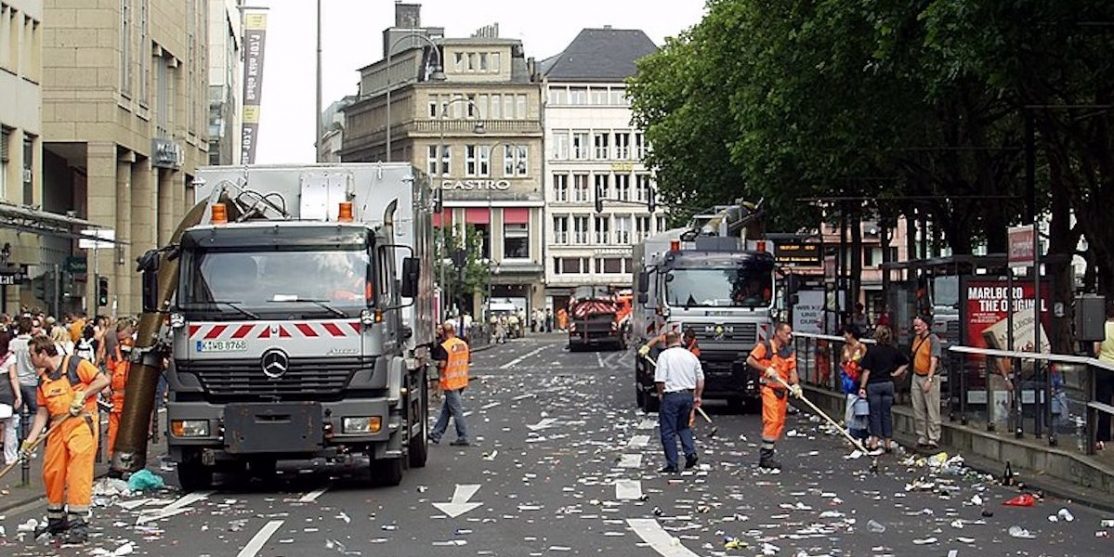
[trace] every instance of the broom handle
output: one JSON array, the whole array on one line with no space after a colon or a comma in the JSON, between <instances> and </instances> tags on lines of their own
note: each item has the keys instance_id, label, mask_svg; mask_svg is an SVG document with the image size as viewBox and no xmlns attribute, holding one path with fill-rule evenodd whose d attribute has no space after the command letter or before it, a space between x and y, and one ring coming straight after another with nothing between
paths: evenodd
<instances>
[{"instance_id":1,"label":"broom handle","mask_svg":"<svg viewBox=\"0 0 1114 557\"><path fill-rule=\"evenodd\" d=\"M802 394L799 399L807 405L817 414L823 418L843 435L850 443L864 454L868 453L867 449L862 445L860 441L850 436L847 431ZM779 376L775 376L776 381L787 389L791 387Z\"/></svg>"},{"instance_id":2,"label":"broom handle","mask_svg":"<svg viewBox=\"0 0 1114 557\"><path fill-rule=\"evenodd\" d=\"M24 460L22 456L0 470L0 478L2 478ZM30 450L33 450L39 446L47 437L50 432L49 430L42 433L31 445Z\"/></svg>"}]
</instances>

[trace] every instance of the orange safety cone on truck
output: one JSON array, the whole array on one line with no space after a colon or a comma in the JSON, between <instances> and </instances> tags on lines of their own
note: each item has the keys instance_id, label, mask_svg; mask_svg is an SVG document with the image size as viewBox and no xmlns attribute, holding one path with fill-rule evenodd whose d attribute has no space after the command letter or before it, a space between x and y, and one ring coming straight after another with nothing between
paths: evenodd
<instances>
[{"instance_id":1,"label":"orange safety cone on truck","mask_svg":"<svg viewBox=\"0 0 1114 557\"><path fill-rule=\"evenodd\" d=\"M777 323L772 339L761 342L754 347L747 359L747 363L761 374L762 421L763 425L759 467L766 469L781 469L781 464L774 459L774 449L784 430L789 394L800 397L799 377L797 373L795 352L792 343L792 329L787 323ZM786 390L775 378L779 378L790 387Z\"/></svg>"},{"instance_id":2,"label":"orange safety cone on truck","mask_svg":"<svg viewBox=\"0 0 1114 557\"><path fill-rule=\"evenodd\" d=\"M31 339L29 346L32 365L42 370L37 391L38 409L28 436L22 447L24 454L32 450L36 438L49 426L43 465L43 481L46 489L48 523L35 532L36 537L46 533L62 537L63 543L85 543L88 538L87 520L91 504L95 453L97 444L97 414L96 397L110 382L92 363L73 356L63 356L59 354L53 341L44 335Z\"/></svg>"}]
</instances>

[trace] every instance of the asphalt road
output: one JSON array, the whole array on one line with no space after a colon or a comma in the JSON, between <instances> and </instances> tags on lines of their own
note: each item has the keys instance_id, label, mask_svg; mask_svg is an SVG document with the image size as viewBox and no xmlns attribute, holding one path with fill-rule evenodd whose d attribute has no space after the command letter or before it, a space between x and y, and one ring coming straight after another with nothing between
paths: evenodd
<instances>
[{"instance_id":1,"label":"asphalt road","mask_svg":"<svg viewBox=\"0 0 1114 557\"><path fill-rule=\"evenodd\" d=\"M95 536L87 548L39 546L18 533L19 524L43 516L43 507L14 511L0 521L7 533L0 546L3 555L124 555L210 556L377 555L406 556L465 555L522 556L575 555L640 556L743 555L817 556L824 555L968 556L977 555L1114 555L1114 539L1100 536L1107 514L1048 498L1031 508L1010 508L1001 503L1018 493L982 475L936 469L892 455L882 458L880 475L869 473L869 458L847 459L850 449L803 412L789 421L791 435L778 446L786 470L773 476L757 470L758 417L734 415L708 402L719 432L710 438L708 426L698 425L699 468L676 477L657 474L663 462L654 419L635 410L631 352L568 353L559 335L521 339L476 355L465 403L474 447L451 447L452 429L431 452L427 468L409 471L399 487L374 489L338 471L303 471L285 467L278 483L237 484L185 499L173 489L150 496L104 498L94 517ZM1016 539L1008 531L1016 525L1033 537ZM1066 508L1074 520L1048 519ZM173 483L174 472L153 468ZM724 545L728 537L738 538L739 547ZM906 490L918 477L925 480L918 488Z\"/></svg>"}]
</instances>

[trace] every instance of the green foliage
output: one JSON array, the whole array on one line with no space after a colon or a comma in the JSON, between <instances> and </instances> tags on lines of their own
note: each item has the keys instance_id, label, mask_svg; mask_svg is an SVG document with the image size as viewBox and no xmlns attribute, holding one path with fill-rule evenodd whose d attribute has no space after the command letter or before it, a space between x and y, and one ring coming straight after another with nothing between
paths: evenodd
<instances>
[{"instance_id":1,"label":"green foliage","mask_svg":"<svg viewBox=\"0 0 1114 557\"><path fill-rule=\"evenodd\" d=\"M441 277L445 277L444 287L465 310L471 309L468 301L473 293L483 291L487 288L491 275L491 270L483 255L483 239L479 231L472 225L466 225L464 234L460 234L459 228L454 226L438 229L438 241L435 247L435 266L439 283ZM458 250L464 250L465 260L463 267L458 267L452 260L453 254Z\"/></svg>"}]
</instances>

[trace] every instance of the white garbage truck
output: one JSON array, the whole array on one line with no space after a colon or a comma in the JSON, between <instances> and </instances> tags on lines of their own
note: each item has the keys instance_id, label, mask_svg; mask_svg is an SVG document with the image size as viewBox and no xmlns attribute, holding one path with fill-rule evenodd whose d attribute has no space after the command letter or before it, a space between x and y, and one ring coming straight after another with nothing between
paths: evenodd
<instances>
[{"instance_id":1,"label":"white garbage truck","mask_svg":"<svg viewBox=\"0 0 1114 557\"><path fill-rule=\"evenodd\" d=\"M155 344L141 349L168 359L167 444L184 490L207 489L215 472L273 473L280 459L368 467L373 484L396 485L407 467L424 467L427 454L428 379L436 372L430 357L436 339L433 309L433 196L428 176L406 164L323 164L200 168L193 187L196 203L170 244L141 258L145 310L166 316Z\"/></svg>"}]
</instances>

